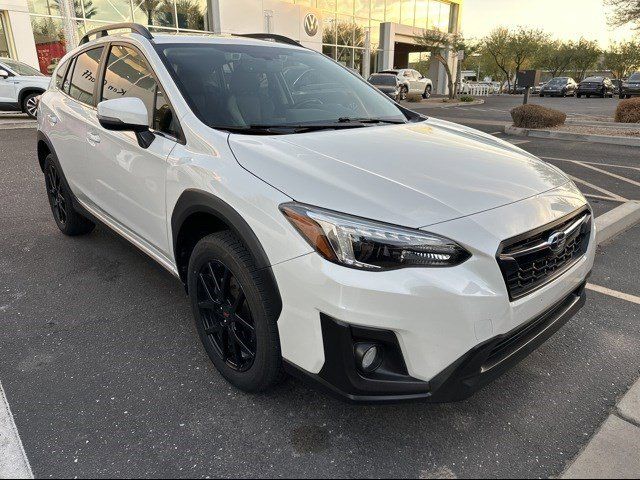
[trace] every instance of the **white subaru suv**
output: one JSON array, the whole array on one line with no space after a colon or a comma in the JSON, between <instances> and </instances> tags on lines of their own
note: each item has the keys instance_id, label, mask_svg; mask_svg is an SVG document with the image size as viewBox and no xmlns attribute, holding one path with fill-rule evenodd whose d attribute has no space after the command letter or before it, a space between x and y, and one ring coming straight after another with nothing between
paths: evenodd
<instances>
[{"instance_id":1,"label":"white subaru suv","mask_svg":"<svg viewBox=\"0 0 640 480\"><path fill-rule=\"evenodd\" d=\"M0 58L0 111L17 111L25 113L30 117L35 118L37 112L38 96L48 88L51 78L43 75L39 71L24 63L8 58Z\"/></svg>"},{"instance_id":2,"label":"white subaru suv","mask_svg":"<svg viewBox=\"0 0 640 480\"><path fill-rule=\"evenodd\" d=\"M205 350L223 377L242 390L256 392L272 387L286 371L306 379L349 401L371 402L410 400L451 401L465 398L516 363L561 327L583 305L585 282L594 262L595 232L591 208L573 183L560 170L509 144L484 133L405 110L341 65L284 37L262 34L243 36L191 36L155 35L137 24L110 26L132 32L114 35L104 29L90 32L58 65L54 81L39 103L37 152L55 222L65 235L89 234L98 222L113 229L162 265L185 285ZM292 86L284 73L294 66L313 72Z\"/></svg>"}]
</instances>

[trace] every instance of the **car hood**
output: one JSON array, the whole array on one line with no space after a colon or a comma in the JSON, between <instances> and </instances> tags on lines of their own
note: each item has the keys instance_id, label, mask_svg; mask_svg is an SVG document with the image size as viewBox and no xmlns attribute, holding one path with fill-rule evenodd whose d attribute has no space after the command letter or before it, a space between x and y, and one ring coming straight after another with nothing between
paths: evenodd
<instances>
[{"instance_id":1,"label":"car hood","mask_svg":"<svg viewBox=\"0 0 640 480\"><path fill-rule=\"evenodd\" d=\"M379 126L333 131L323 131L303 134L261 137L231 134L228 142L239 163L249 171L297 201L359 216L417 228L469 215L525 199L566 184L569 180L560 170L539 160L521 149L484 133L441 120L430 119L421 123Z\"/></svg>"}]
</instances>

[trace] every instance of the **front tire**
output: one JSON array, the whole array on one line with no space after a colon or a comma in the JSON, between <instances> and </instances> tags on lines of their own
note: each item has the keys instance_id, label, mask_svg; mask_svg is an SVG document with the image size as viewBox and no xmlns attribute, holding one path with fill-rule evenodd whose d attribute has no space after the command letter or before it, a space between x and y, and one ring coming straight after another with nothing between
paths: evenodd
<instances>
[{"instance_id":1,"label":"front tire","mask_svg":"<svg viewBox=\"0 0 640 480\"><path fill-rule=\"evenodd\" d=\"M240 240L232 232L224 231L206 236L197 243L190 258L188 274L188 289L197 329L204 347L210 359L222 376L234 386L246 392L258 392L267 390L278 383L283 375L279 336L277 326L278 304L267 288L269 280L265 271L256 269L251 255Z\"/></svg>"},{"instance_id":2,"label":"front tire","mask_svg":"<svg viewBox=\"0 0 640 480\"><path fill-rule=\"evenodd\" d=\"M423 99L427 99L431 97L432 87L429 85L427 85L423 94Z\"/></svg>"},{"instance_id":3,"label":"front tire","mask_svg":"<svg viewBox=\"0 0 640 480\"><path fill-rule=\"evenodd\" d=\"M23 100L22 105L22 111L27 114L31 118L37 118L37 110L38 104L37 97L41 94L37 93L31 93L26 96Z\"/></svg>"},{"instance_id":4,"label":"front tire","mask_svg":"<svg viewBox=\"0 0 640 480\"><path fill-rule=\"evenodd\" d=\"M74 208L71 193L68 189L58 165L54 160L53 154L49 154L45 159L44 166L45 183L49 202L55 222L62 233L68 236L77 236L90 233L95 228L95 224L81 214Z\"/></svg>"},{"instance_id":5,"label":"front tire","mask_svg":"<svg viewBox=\"0 0 640 480\"><path fill-rule=\"evenodd\" d=\"M400 100L406 100L408 93L408 87L404 86L402 86L400 92Z\"/></svg>"}]
</instances>

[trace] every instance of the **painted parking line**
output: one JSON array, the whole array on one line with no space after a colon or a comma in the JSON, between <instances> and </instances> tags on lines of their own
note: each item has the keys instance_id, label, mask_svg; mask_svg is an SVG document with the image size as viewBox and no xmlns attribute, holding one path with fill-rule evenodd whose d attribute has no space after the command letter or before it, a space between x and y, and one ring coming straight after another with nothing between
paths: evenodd
<instances>
[{"instance_id":1,"label":"painted parking line","mask_svg":"<svg viewBox=\"0 0 640 480\"><path fill-rule=\"evenodd\" d=\"M1 383L0 384L0 478L9 478L30 479L34 477L17 430L6 396Z\"/></svg>"},{"instance_id":2,"label":"painted parking line","mask_svg":"<svg viewBox=\"0 0 640 480\"><path fill-rule=\"evenodd\" d=\"M584 167L612 177L617 179L631 184L640 187L640 182L625 177L599 168L592 165L583 163L584 162L576 161L574 162Z\"/></svg>"},{"instance_id":3,"label":"painted parking line","mask_svg":"<svg viewBox=\"0 0 640 480\"><path fill-rule=\"evenodd\" d=\"M636 304L640 305L640 297L633 295L621 292L604 287L588 283L586 286L587 289L610 296L630 302Z\"/></svg>"},{"instance_id":4,"label":"painted parking line","mask_svg":"<svg viewBox=\"0 0 640 480\"><path fill-rule=\"evenodd\" d=\"M584 185L608 196L610 200L615 200L621 202L625 202L629 200L603 188L581 179L572 175L568 175L572 180L576 182Z\"/></svg>"}]
</instances>

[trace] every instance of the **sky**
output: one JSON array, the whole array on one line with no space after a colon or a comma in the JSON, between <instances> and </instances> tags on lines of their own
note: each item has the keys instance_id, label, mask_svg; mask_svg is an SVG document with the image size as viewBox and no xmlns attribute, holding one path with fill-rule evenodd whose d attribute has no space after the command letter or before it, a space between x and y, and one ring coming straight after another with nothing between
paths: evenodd
<instances>
[{"instance_id":1,"label":"sky","mask_svg":"<svg viewBox=\"0 0 640 480\"><path fill-rule=\"evenodd\" d=\"M604 49L612 42L631 38L633 34L630 26L611 30L607 24L605 8L602 0L465 0L463 5L462 30L466 38L481 38L494 28L500 26L516 27L521 26L541 28L561 40L578 39L582 36L588 39L597 40Z\"/></svg>"}]
</instances>

